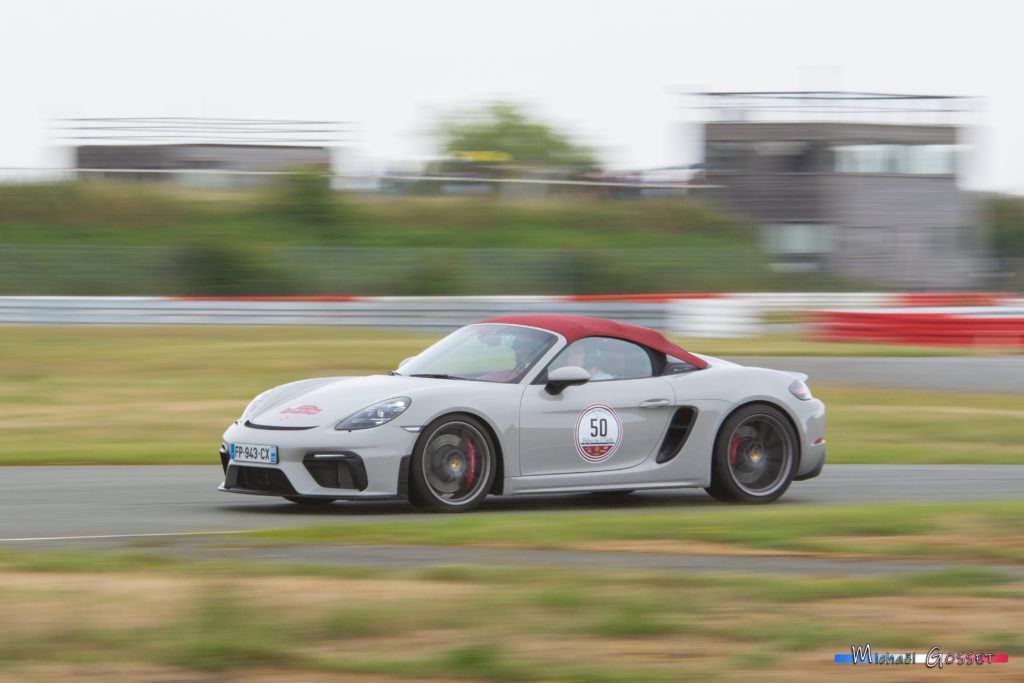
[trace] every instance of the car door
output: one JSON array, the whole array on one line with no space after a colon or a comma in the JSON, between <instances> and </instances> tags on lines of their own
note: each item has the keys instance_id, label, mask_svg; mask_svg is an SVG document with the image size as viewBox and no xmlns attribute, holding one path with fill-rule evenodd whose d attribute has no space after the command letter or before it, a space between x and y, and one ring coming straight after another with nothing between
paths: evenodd
<instances>
[{"instance_id":1,"label":"car door","mask_svg":"<svg viewBox=\"0 0 1024 683\"><path fill-rule=\"evenodd\" d=\"M548 394L543 383L526 387L520 406L520 474L527 475L585 473L626 468L639 464L655 453L664 437L674 404L674 391L665 379L653 376L653 363L649 352L641 346L623 340L587 337L572 344L551 362L548 370L572 364L592 372L592 379L584 385L568 387L557 395Z\"/></svg>"}]
</instances>

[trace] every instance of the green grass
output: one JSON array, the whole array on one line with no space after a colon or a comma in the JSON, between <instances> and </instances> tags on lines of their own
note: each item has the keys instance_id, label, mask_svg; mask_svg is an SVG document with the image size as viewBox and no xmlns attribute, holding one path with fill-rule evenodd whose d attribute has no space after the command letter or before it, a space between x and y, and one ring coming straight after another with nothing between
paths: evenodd
<instances>
[{"instance_id":1,"label":"green grass","mask_svg":"<svg viewBox=\"0 0 1024 683\"><path fill-rule=\"evenodd\" d=\"M813 385L813 392L827 405L826 434L828 441L828 463L849 463L952 464L957 463L1024 464L1024 428L1024 394L1004 395L966 394L916 390L860 388Z\"/></svg>"},{"instance_id":2,"label":"green grass","mask_svg":"<svg viewBox=\"0 0 1024 683\"><path fill-rule=\"evenodd\" d=\"M6 444L0 457L1 464L112 464L119 463L178 464L215 462L220 435L254 396L272 386L301 378L386 372L433 341L435 337L412 334L375 332L349 328L214 328L181 326L128 328L116 327L83 328L73 327L0 328L0 435Z\"/></svg>"},{"instance_id":3,"label":"green grass","mask_svg":"<svg viewBox=\"0 0 1024 683\"><path fill-rule=\"evenodd\" d=\"M692 591L692 602L702 605L718 597L700 598L702 591L721 591L740 601L797 603L842 598L865 598L891 594L955 594L1024 599L1024 585L1000 570L1000 565L967 564L914 574L864 577L806 576L792 579L781 575L763 575L753 584L747 575L724 571L716 574L659 573L641 570L611 572L599 566L577 572L550 566L517 566L454 565L416 569L396 569L328 564L250 562L230 559L233 546L223 546L220 559L205 559L176 553L175 548L155 548L148 552L128 551L53 550L45 551L9 550L0 553L0 573L120 575L137 574L188 577L201 576L219 586L240 578L252 580L271 577L320 578L347 581L409 581L476 586L491 594L490 586L517 590L512 597L495 591L487 607L499 611L512 603L558 613L574 614L607 608L606 616L631 606L656 614L666 607L642 591L635 595L635 588L650 583L676 590ZM325 609L318 627L332 636L379 635L409 631L425 620L437 627L458 626L460 613L416 615L423 600L395 597L411 610L381 615L355 600ZM60 596L63 589L33 591L0 585L0 596ZM606 586L616 594L596 602L592 591ZM282 543L281 538L267 539L272 546Z\"/></svg>"},{"instance_id":4,"label":"green grass","mask_svg":"<svg viewBox=\"0 0 1024 683\"><path fill-rule=\"evenodd\" d=\"M438 338L434 335L342 327L218 327L214 326L88 327L0 327L0 464L194 464L215 462L220 436L253 396L272 386L307 377L385 373ZM922 391L862 389L813 385L814 392L828 404L827 431L830 462L949 463L1024 463L1024 443L1019 437L1024 408L1024 395L946 394ZM777 338L735 341L731 347L713 340L688 345L713 355L778 353L790 347ZM849 354L854 349L788 340L806 352Z\"/></svg>"},{"instance_id":5,"label":"green grass","mask_svg":"<svg viewBox=\"0 0 1024 683\"><path fill-rule=\"evenodd\" d=\"M356 525L324 524L310 527L273 529L250 532L251 536L290 543L313 542L364 544L486 545L499 541L504 545L558 549L582 543L647 540L712 542L766 549L889 556L939 556L1024 562L1024 552L1017 543L1007 543L1005 537L1020 538L1024 533L1024 501L935 504L892 504L741 508L717 506L682 510L649 508L638 511L623 509L546 514L528 513L411 519L398 522L375 522ZM928 542L935 534L971 539L971 543L959 546ZM886 543L888 536L898 536L901 543Z\"/></svg>"}]
</instances>

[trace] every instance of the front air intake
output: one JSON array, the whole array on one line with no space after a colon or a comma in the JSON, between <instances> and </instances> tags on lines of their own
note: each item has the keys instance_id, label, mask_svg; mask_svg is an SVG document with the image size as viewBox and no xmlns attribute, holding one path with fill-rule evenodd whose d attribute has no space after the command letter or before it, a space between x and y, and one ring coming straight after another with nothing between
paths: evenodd
<instances>
[{"instance_id":1,"label":"front air intake","mask_svg":"<svg viewBox=\"0 0 1024 683\"><path fill-rule=\"evenodd\" d=\"M328 488L366 490L368 483L365 466L362 460L358 455L350 453L340 453L326 454L308 454L303 461L304 466L320 487Z\"/></svg>"},{"instance_id":2,"label":"front air intake","mask_svg":"<svg viewBox=\"0 0 1024 683\"><path fill-rule=\"evenodd\" d=\"M260 492L287 495L294 495L296 492L284 473L278 469L232 465L228 468L225 488L230 489L234 488Z\"/></svg>"}]
</instances>

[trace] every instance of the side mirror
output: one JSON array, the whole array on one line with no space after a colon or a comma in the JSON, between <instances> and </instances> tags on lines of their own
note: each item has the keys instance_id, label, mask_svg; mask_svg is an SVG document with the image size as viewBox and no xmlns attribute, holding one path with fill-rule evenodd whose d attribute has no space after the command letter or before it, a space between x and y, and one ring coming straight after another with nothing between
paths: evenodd
<instances>
[{"instance_id":1,"label":"side mirror","mask_svg":"<svg viewBox=\"0 0 1024 683\"><path fill-rule=\"evenodd\" d=\"M399 369L406 364L416 358L416 356L411 356L413 357L408 357L401 361L398 366Z\"/></svg>"},{"instance_id":2,"label":"side mirror","mask_svg":"<svg viewBox=\"0 0 1024 683\"><path fill-rule=\"evenodd\" d=\"M567 366L555 369L549 372L545 389L549 394L558 395L562 393L566 387L586 384L590 379L590 374L586 369L575 366Z\"/></svg>"}]
</instances>

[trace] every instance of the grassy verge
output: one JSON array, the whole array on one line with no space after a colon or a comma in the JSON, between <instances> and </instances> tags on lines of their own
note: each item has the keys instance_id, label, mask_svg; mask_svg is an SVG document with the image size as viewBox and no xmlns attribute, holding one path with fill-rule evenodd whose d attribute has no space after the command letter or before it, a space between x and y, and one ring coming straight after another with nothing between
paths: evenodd
<instances>
[{"instance_id":1,"label":"grassy verge","mask_svg":"<svg viewBox=\"0 0 1024 683\"><path fill-rule=\"evenodd\" d=\"M492 198L358 197L332 192L325 178L290 176L276 187L231 193L163 188L153 184L102 182L0 186L0 250L8 255L0 271L0 291L10 294L178 295L313 294L476 294L613 293L675 291L735 291L829 289L861 290L866 286L823 274L774 273L758 246L751 223L695 199L600 201L553 197L546 202L507 202Z\"/></svg>"},{"instance_id":2,"label":"grassy verge","mask_svg":"<svg viewBox=\"0 0 1024 683\"><path fill-rule=\"evenodd\" d=\"M1015 623L1024 604L1024 588L993 571L949 571L911 576L849 579L809 578L723 577L521 569L447 568L412 572L382 571L358 577L341 570L313 575L246 565L169 564L159 569L138 558L96 573L85 555L78 569L40 572L25 568L38 556L0 556L0 659L4 672L19 677L46 672L51 678L106 674L140 678L145 674L174 679L191 674L292 677L303 672L422 679L629 681L738 680L785 667L787 680L816 680L833 671L832 654L866 642L883 651L925 651L937 643L955 642L993 652L1019 652L1024 646Z\"/></svg>"},{"instance_id":3,"label":"grassy verge","mask_svg":"<svg viewBox=\"0 0 1024 683\"><path fill-rule=\"evenodd\" d=\"M754 549L895 558L950 558L966 561L1024 562L1024 550L1019 543L1024 535L1024 501L941 504L893 504L743 508L717 506L700 509L623 509L547 514L504 513L497 515L415 518L406 521L357 524L324 524L311 527L252 531L252 536L286 542L320 542L366 544L403 544L598 549L622 549L622 542L654 552L688 552L687 543L700 543L699 551L705 553L734 546Z\"/></svg>"},{"instance_id":4,"label":"grassy verge","mask_svg":"<svg viewBox=\"0 0 1024 683\"><path fill-rule=\"evenodd\" d=\"M217 192L104 181L0 187L0 243L47 244L173 245L214 238L224 241L274 247L299 246L336 246L473 248L485 241L489 247L537 249L590 247L611 249L677 246L728 246L748 243L754 227L736 216L700 201L680 199L605 202L564 198L542 202L503 202L494 199L391 197L384 200L330 192L325 185L314 189L312 196L293 185L254 191Z\"/></svg>"},{"instance_id":5,"label":"grassy verge","mask_svg":"<svg viewBox=\"0 0 1024 683\"><path fill-rule=\"evenodd\" d=\"M106 464L129 463L190 464L214 462L220 435L252 397L271 386L307 377L382 373L394 368L401 359L419 352L438 337L432 335L332 327L173 327L4 327L0 333L0 435L0 464ZM952 463L1024 463L1024 445L1019 438L1024 395L994 396L908 391L886 391L814 386L828 405L829 462ZM769 353L780 348L777 339L760 348L755 340L746 340L742 348L745 353ZM710 341L698 349L714 354L736 353L740 347L723 348ZM819 353L828 352L828 344L818 344Z\"/></svg>"},{"instance_id":6,"label":"grassy verge","mask_svg":"<svg viewBox=\"0 0 1024 683\"><path fill-rule=\"evenodd\" d=\"M1024 394L1010 395L960 394L914 390L858 388L814 385L814 394L827 405L828 462L833 463L949 464L1024 464L1024 442L1020 438L1024 421Z\"/></svg>"},{"instance_id":7,"label":"grassy verge","mask_svg":"<svg viewBox=\"0 0 1024 683\"><path fill-rule=\"evenodd\" d=\"M364 374L392 370L400 360L420 351L437 337L356 329L255 327L251 328L175 327L70 327L4 328L0 333L0 434L5 441L0 464L109 464L126 463L175 464L215 462L220 435L254 396L272 386L307 377Z\"/></svg>"}]
</instances>

